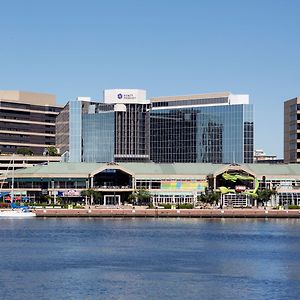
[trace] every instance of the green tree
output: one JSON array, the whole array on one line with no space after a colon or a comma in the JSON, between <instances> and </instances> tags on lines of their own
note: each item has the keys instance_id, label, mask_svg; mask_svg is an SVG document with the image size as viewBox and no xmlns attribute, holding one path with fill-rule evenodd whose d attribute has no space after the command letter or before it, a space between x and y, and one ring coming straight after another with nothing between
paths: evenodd
<instances>
[{"instance_id":1,"label":"green tree","mask_svg":"<svg viewBox=\"0 0 300 300\"><path fill-rule=\"evenodd\" d=\"M18 154L26 156L24 155L31 155L29 156L33 155L33 151L29 148L27 148L23 147L25 148L20 147L22 148L18 148L16 152Z\"/></svg>"},{"instance_id":2,"label":"green tree","mask_svg":"<svg viewBox=\"0 0 300 300\"><path fill-rule=\"evenodd\" d=\"M61 205L62 205L62 198L58 196L56 196L56 204Z\"/></svg>"},{"instance_id":3,"label":"green tree","mask_svg":"<svg viewBox=\"0 0 300 300\"><path fill-rule=\"evenodd\" d=\"M42 195L40 199L40 202L44 204L50 204L51 202L51 196L49 195Z\"/></svg>"},{"instance_id":4,"label":"green tree","mask_svg":"<svg viewBox=\"0 0 300 300\"><path fill-rule=\"evenodd\" d=\"M133 204L134 205L150 205L151 199L151 193L147 190L143 189L142 189L135 191L131 194L128 197L128 202Z\"/></svg>"},{"instance_id":5,"label":"green tree","mask_svg":"<svg viewBox=\"0 0 300 300\"><path fill-rule=\"evenodd\" d=\"M269 189L265 188L267 189L259 189L257 192L257 202L260 202L264 204L262 205L266 205L266 201L267 202L270 200L271 196L276 194L276 190L274 189Z\"/></svg>"},{"instance_id":6,"label":"green tree","mask_svg":"<svg viewBox=\"0 0 300 300\"><path fill-rule=\"evenodd\" d=\"M136 203L137 198L137 194L138 193L134 192L133 193L129 195L127 199L129 203L134 204Z\"/></svg>"},{"instance_id":7,"label":"green tree","mask_svg":"<svg viewBox=\"0 0 300 300\"><path fill-rule=\"evenodd\" d=\"M137 196L138 204L141 205L149 205L151 201L151 194L148 190L142 189L141 189L137 191Z\"/></svg>"},{"instance_id":8,"label":"green tree","mask_svg":"<svg viewBox=\"0 0 300 300\"><path fill-rule=\"evenodd\" d=\"M94 204L92 203L99 204L102 197L102 193L99 191L95 191L94 189L90 188L89 189L81 191L81 196L85 197L85 202L87 206L89 201L89 205L90 205Z\"/></svg>"},{"instance_id":9,"label":"green tree","mask_svg":"<svg viewBox=\"0 0 300 300\"><path fill-rule=\"evenodd\" d=\"M92 193L93 197L93 200L95 204L100 204L100 200L102 199L102 193L99 191L93 191Z\"/></svg>"},{"instance_id":10,"label":"green tree","mask_svg":"<svg viewBox=\"0 0 300 300\"><path fill-rule=\"evenodd\" d=\"M209 192L205 194L201 194L201 195L197 197L197 200L203 202L203 203L214 204L218 204L221 196L222 195L218 192Z\"/></svg>"},{"instance_id":11,"label":"green tree","mask_svg":"<svg viewBox=\"0 0 300 300\"><path fill-rule=\"evenodd\" d=\"M94 192L94 190L90 188L89 189L81 191L81 196L85 197L85 204L88 205L88 199L89 201L90 206L92 203L92 199Z\"/></svg>"},{"instance_id":12,"label":"green tree","mask_svg":"<svg viewBox=\"0 0 300 300\"><path fill-rule=\"evenodd\" d=\"M47 148L47 152L49 156L59 156L57 148L54 146L50 146Z\"/></svg>"}]
</instances>

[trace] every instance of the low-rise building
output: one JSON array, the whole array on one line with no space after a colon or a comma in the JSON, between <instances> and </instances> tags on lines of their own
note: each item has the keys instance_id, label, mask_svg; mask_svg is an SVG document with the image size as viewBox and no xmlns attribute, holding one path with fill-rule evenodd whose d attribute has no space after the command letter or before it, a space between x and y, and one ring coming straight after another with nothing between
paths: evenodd
<instances>
[{"instance_id":1,"label":"low-rise building","mask_svg":"<svg viewBox=\"0 0 300 300\"><path fill-rule=\"evenodd\" d=\"M2 191L10 192L13 188L15 194L24 195L32 201L38 201L43 196L47 195L50 201L55 203L58 196L65 202L83 202L83 198L81 192L88 189L92 189L101 192L101 198L98 204L107 205L123 204L134 191L144 189L150 192L153 205L168 204L180 204L187 203L196 204L199 195L218 191L221 195L220 203L222 206L243 207L257 205L256 196L257 189L270 189L275 193L267 204L271 206L288 204L293 205L300 205L300 165L294 164L239 164L184 163L165 164L145 163L50 163L46 165L39 165L29 168L17 170L8 174L7 179Z\"/></svg>"}]
</instances>

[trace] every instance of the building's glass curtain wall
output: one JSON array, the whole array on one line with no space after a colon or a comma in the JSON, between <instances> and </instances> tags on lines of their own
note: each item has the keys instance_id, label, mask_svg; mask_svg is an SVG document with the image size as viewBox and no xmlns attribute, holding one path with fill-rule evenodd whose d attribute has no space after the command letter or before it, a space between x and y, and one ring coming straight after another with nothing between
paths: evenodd
<instances>
[{"instance_id":1,"label":"building's glass curtain wall","mask_svg":"<svg viewBox=\"0 0 300 300\"><path fill-rule=\"evenodd\" d=\"M253 106L251 105L244 105L243 109L244 111L244 121L243 119L244 127L244 163L253 163L254 143L254 133L253 112Z\"/></svg>"},{"instance_id":2,"label":"building's glass curtain wall","mask_svg":"<svg viewBox=\"0 0 300 300\"><path fill-rule=\"evenodd\" d=\"M114 159L114 111L107 112L103 111L100 111L97 113L84 114L82 118L82 130L83 146L83 155L82 162L112 162Z\"/></svg>"},{"instance_id":3,"label":"building's glass curtain wall","mask_svg":"<svg viewBox=\"0 0 300 300\"><path fill-rule=\"evenodd\" d=\"M249 163L253 162L253 110L252 105L228 105L195 107L151 110L151 159L155 162L163 162L167 163L178 162L185 162L238 163Z\"/></svg>"},{"instance_id":4,"label":"building's glass curtain wall","mask_svg":"<svg viewBox=\"0 0 300 300\"><path fill-rule=\"evenodd\" d=\"M126 104L126 111L116 111L115 122L115 161L123 162L130 161L148 161L150 156L150 117L149 112L150 104Z\"/></svg>"},{"instance_id":5,"label":"building's glass curtain wall","mask_svg":"<svg viewBox=\"0 0 300 300\"><path fill-rule=\"evenodd\" d=\"M69 116L70 120L69 125L69 141L70 145L69 156L69 161L72 162L81 162L82 146L82 105L81 101L70 101L69 104Z\"/></svg>"},{"instance_id":6,"label":"building's glass curtain wall","mask_svg":"<svg viewBox=\"0 0 300 300\"><path fill-rule=\"evenodd\" d=\"M187 162L196 161L196 122L197 113L192 109L187 109L181 110L177 109L171 110L165 110L151 111L150 133L151 143L151 160L155 162Z\"/></svg>"},{"instance_id":7,"label":"building's glass curtain wall","mask_svg":"<svg viewBox=\"0 0 300 300\"><path fill-rule=\"evenodd\" d=\"M59 150L60 148L60 153L63 154L67 151L69 150L69 103L68 103L56 118L56 146Z\"/></svg>"}]
</instances>

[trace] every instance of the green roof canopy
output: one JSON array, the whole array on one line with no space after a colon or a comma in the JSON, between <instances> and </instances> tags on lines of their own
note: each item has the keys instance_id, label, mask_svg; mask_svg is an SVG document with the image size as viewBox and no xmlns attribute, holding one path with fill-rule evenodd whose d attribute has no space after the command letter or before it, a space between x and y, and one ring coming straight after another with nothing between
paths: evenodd
<instances>
[{"instance_id":1,"label":"green roof canopy","mask_svg":"<svg viewBox=\"0 0 300 300\"><path fill-rule=\"evenodd\" d=\"M107 164L103 163L73 163L53 162L46 165L37 165L33 167L15 170L13 175L11 171L7 176L9 178L32 178L50 178L59 180L61 178L71 178L75 180L81 178L89 178L92 174L96 174L106 169L120 169L140 179L145 178L153 179L157 178L204 178L208 175L214 174L221 170L225 170L227 165L229 169L234 169L234 165L224 164L198 163L175 163L171 164L157 163L111 163ZM250 171L259 178L263 176L269 177L284 178L290 177L293 178L300 178L300 164L241 164L239 166Z\"/></svg>"}]
</instances>

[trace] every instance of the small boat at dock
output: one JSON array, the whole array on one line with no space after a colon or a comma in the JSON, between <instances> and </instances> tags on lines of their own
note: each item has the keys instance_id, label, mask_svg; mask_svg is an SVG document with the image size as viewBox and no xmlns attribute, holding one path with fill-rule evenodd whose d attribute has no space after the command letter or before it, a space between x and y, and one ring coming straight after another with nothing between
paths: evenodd
<instances>
[{"instance_id":1,"label":"small boat at dock","mask_svg":"<svg viewBox=\"0 0 300 300\"><path fill-rule=\"evenodd\" d=\"M21 218L36 217L36 213L32 212L28 210L18 209L9 209L7 210L0 210L0 218L4 217L7 218Z\"/></svg>"},{"instance_id":2,"label":"small boat at dock","mask_svg":"<svg viewBox=\"0 0 300 300\"><path fill-rule=\"evenodd\" d=\"M32 217L36 217L36 213L31 211L28 206L19 206L14 203L10 203L11 209L1 209L0 212L0 219L1 217L14 218L23 218Z\"/></svg>"}]
</instances>

